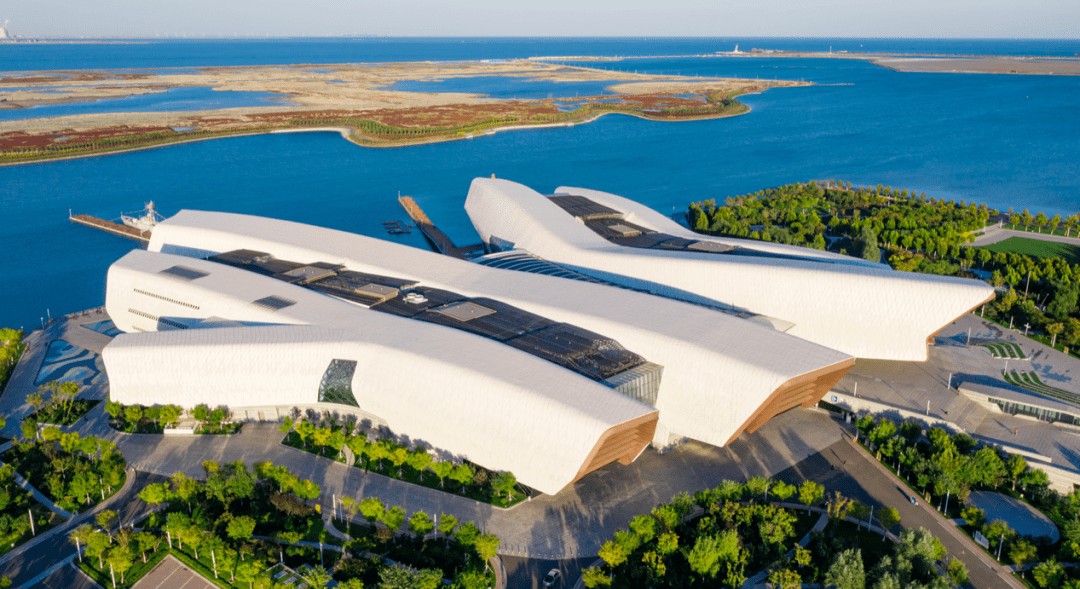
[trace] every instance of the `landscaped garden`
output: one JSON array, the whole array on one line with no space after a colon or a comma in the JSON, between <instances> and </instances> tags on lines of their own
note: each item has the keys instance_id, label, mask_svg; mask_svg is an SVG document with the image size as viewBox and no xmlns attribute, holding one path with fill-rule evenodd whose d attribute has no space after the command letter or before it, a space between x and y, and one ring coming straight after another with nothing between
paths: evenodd
<instances>
[{"instance_id":1,"label":"landscaped garden","mask_svg":"<svg viewBox=\"0 0 1080 589\"><path fill-rule=\"evenodd\" d=\"M990 554L1010 564L1042 563L1038 574L1027 574L1025 579L1041 589L1080 589L1080 568L1063 568L1060 563L1080 563L1080 489L1065 496L1050 488L1046 472L1030 467L1022 456L1001 452L992 446L981 444L966 434L950 434L939 427L924 432L920 424L910 421L897 426L887 418L875 419L868 415L857 420L861 442L929 504L938 506L951 518L963 518L968 534L981 533L988 541ZM1001 519L988 520L982 510L966 503L972 490L991 491L1020 500L1047 516L1060 530L1060 541L1054 543L1045 537L1021 537Z\"/></svg>"},{"instance_id":2,"label":"landscaped garden","mask_svg":"<svg viewBox=\"0 0 1080 589\"><path fill-rule=\"evenodd\" d=\"M995 342L993 343L977 344L981 347L986 347L994 357L1008 359L1027 359L1018 345L1012 342Z\"/></svg>"},{"instance_id":3,"label":"landscaped garden","mask_svg":"<svg viewBox=\"0 0 1080 589\"><path fill-rule=\"evenodd\" d=\"M1044 384L1034 372L1019 372L1012 370L1007 372L1002 371L1003 376L1007 382L1014 385L1042 395L1048 396L1062 401L1080 406L1080 395Z\"/></svg>"},{"instance_id":4,"label":"landscaped garden","mask_svg":"<svg viewBox=\"0 0 1080 589\"><path fill-rule=\"evenodd\" d=\"M823 487L809 480L799 487L754 477L744 484L728 481L716 488L690 495L683 493L631 521L627 530L620 530L599 550L603 565L584 570L584 584L590 588L738 587L758 573L775 588L792 589L812 582L843 589L945 588L966 582L966 570L960 561L948 560L940 543L924 530L902 530L896 544L865 528L870 509L837 493L827 496ZM828 523L822 532L812 532L805 548L798 544L822 514L770 504L772 498L783 500L795 494L807 507L825 504ZM880 509L879 523L888 529L900 522L895 509ZM947 577L938 574L935 564L948 569Z\"/></svg>"},{"instance_id":5,"label":"landscaped garden","mask_svg":"<svg viewBox=\"0 0 1080 589\"><path fill-rule=\"evenodd\" d=\"M110 426L126 433L162 434L165 428L176 427L184 412L179 406L173 405L158 406L124 405L117 402L106 403L105 411L110 417ZM242 424L229 421L229 412L225 407L210 408L206 405L198 405L191 410L190 415L196 423L195 434L234 434L241 430Z\"/></svg>"},{"instance_id":6,"label":"landscaped garden","mask_svg":"<svg viewBox=\"0 0 1080 589\"><path fill-rule=\"evenodd\" d=\"M354 456L354 466L389 477L455 494L501 507L509 507L529 497L531 491L519 484L511 473L497 473L466 461L456 464L449 461L438 461L421 445L411 449L388 437L369 439L368 434L357 428L355 420L350 418L339 424L333 418L316 423L303 419L286 418L279 428L286 435L283 444L344 463L344 449L348 448Z\"/></svg>"},{"instance_id":7,"label":"landscaped garden","mask_svg":"<svg viewBox=\"0 0 1080 589\"><path fill-rule=\"evenodd\" d=\"M252 472L241 462L226 465L204 462L205 481L177 474L167 483L150 484L139 493L141 498L151 504L166 507L150 516L139 532L129 527L117 528L114 512L99 513L95 526L83 525L70 534L71 542L87 549L78 566L104 587L131 587L168 553L223 589L266 589L290 585L323 589L334 579L342 589L359 589L363 587L435 589L448 582L456 589L483 589L495 583L487 562L500 543L494 536L481 534L472 522L461 526L439 526L443 536L424 538L435 529L428 515L419 512L411 515L409 528L418 538L400 531L406 515L401 507L383 507L376 518L371 499L365 499L365 515L372 513L372 525L349 524L342 518L334 522L352 537L344 542L325 530L319 507L310 504L320 493L319 485L295 476L284 468L265 462L257 464ZM340 507L340 517L359 512L353 506L362 503L349 498ZM453 522L452 516L442 515L442 522ZM291 575L282 565L297 572Z\"/></svg>"},{"instance_id":8,"label":"landscaped garden","mask_svg":"<svg viewBox=\"0 0 1080 589\"><path fill-rule=\"evenodd\" d=\"M34 500L32 493L21 488L15 481L15 468L9 464L5 464L0 467L0 555L4 554L20 544L45 531L64 522L64 518Z\"/></svg>"},{"instance_id":9,"label":"landscaped garden","mask_svg":"<svg viewBox=\"0 0 1080 589\"><path fill-rule=\"evenodd\" d=\"M2 457L9 463L34 487L63 509L73 513L87 509L109 497L124 485L126 462L112 441L90 436L82 437L76 432L65 433L55 426L47 426L38 432L37 424L25 419L22 423L23 435Z\"/></svg>"},{"instance_id":10,"label":"landscaped garden","mask_svg":"<svg viewBox=\"0 0 1080 589\"><path fill-rule=\"evenodd\" d=\"M50 381L40 386L37 392L27 395L26 400L35 409L29 418L36 423L56 425L72 425L99 403L95 400L77 399L81 387L73 382Z\"/></svg>"}]
</instances>

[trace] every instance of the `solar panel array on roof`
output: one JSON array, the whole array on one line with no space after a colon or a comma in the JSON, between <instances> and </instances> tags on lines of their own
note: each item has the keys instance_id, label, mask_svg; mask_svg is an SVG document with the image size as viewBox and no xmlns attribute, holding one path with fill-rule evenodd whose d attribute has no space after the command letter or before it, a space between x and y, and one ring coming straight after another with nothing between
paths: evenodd
<instances>
[{"instance_id":1,"label":"solar panel array on roof","mask_svg":"<svg viewBox=\"0 0 1080 589\"><path fill-rule=\"evenodd\" d=\"M526 334L507 341L507 345L523 350L531 354L570 368L581 374L597 380L603 380L646 362L642 357L624 348L617 342L576 326L559 322L539 331Z\"/></svg>"},{"instance_id":2,"label":"solar panel array on roof","mask_svg":"<svg viewBox=\"0 0 1080 589\"><path fill-rule=\"evenodd\" d=\"M453 327L504 342L510 339L539 330L554 324L551 320L492 299L484 298L474 298L467 301L495 312L465 321L458 320L435 309L425 312L417 318L430 322Z\"/></svg>"},{"instance_id":3,"label":"solar panel array on roof","mask_svg":"<svg viewBox=\"0 0 1080 589\"><path fill-rule=\"evenodd\" d=\"M584 222L587 227L608 241L619 246L649 249L677 250L704 253L780 259L811 261L822 263L849 264L860 264L854 260L832 259L775 253L738 247L707 240L690 240L651 230L634 224L623 219L624 214L582 196L572 195L555 195L547 197L568 213Z\"/></svg>"},{"instance_id":4,"label":"solar panel array on roof","mask_svg":"<svg viewBox=\"0 0 1080 589\"><path fill-rule=\"evenodd\" d=\"M556 195L548 198L554 203L573 216L584 220L589 219L607 217L616 217L620 218L624 215L618 211L595 202L585 197L570 195Z\"/></svg>"},{"instance_id":5,"label":"solar panel array on roof","mask_svg":"<svg viewBox=\"0 0 1080 589\"><path fill-rule=\"evenodd\" d=\"M249 250L239 250L212 256L209 260L255 272L366 306L373 310L450 327L499 341L599 381L645 363L643 358L623 348L618 342L572 325L562 324L493 299L468 297L454 292L417 285L415 281L345 270L340 266L321 263L303 264L277 259L266 253ZM289 299L274 295L251 303L275 311L296 303ZM562 273L593 282L600 282L557 267ZM530 262L551 265L538 258L531 257Z\"/></svg>"}]
</instances>

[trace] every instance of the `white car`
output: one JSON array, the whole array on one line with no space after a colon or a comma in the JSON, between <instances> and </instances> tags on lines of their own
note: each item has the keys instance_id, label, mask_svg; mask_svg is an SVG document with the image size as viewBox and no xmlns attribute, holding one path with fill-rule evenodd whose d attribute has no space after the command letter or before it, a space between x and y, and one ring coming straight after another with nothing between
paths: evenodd
<instances>
[{"instance_id":1,"label":"white car","mask_svg":"<svg viewBox=\"0 0 1080 589\"><path fill-rule=\"evenodd\" d=\"M548 589L555 587L558 583L561 578L561 574L559 570L555 568L552 568L543 579L543 588Z\"/></svg>"}]
</instances>

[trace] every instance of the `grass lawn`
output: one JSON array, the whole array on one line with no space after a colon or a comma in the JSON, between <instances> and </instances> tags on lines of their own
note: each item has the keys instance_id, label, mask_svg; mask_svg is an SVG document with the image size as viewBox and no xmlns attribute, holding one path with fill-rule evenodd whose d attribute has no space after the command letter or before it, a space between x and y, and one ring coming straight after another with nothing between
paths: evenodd
<instances>
[{"instance_id":1,"label":"grass lawn","mask_svg":"<svg viewBox=\"0 0 1080 589\"><path fill-rule=\"evenodd\" d=\"M1071 264L1080 264L1080 247L1070 244L1019 237L1012 237L1003 241L985 246L980 246L979 249L985 249L995 253L1000 252L1014 253L1042 258L1055 257L1061 257L1065 259Z\"/></svg>"}]
</instances>

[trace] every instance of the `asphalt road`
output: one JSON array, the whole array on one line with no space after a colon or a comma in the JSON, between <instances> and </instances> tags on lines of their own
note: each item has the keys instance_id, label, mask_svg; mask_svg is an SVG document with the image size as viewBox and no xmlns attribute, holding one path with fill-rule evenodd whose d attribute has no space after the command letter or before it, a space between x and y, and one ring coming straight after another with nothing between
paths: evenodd
<instances>
[{"instance_id":1,"label":"asphalt road","mask_svg":"<svg viewBox=\"0 0 1080 589\"><path fill-rule=\"evenodd\" d=\"M940 540L950 555L962 561L968 569L972 586L981 589L998 589L1004 587L1023 589L1022 585L973 543L963 532L920 499L917 506L910 502L910 490L875 460L849 440L845 439L780 473L777 477L792 484L810 479L823 485L828 493L839 491L844 495L876 508L895 507L901 516L901 526L909 528L924 528Z\"/></svg>"},{"instance_id":2,"label":"asphalt road","mask_svg":"<svg viewBox=\"0 0 1080 589\"><path fill-rule=\"evenodd\" d=\"M542 579L553 568L558 568L562 575L560 583L556 585L554 589L568 589L574 586L581 574L582 570L597 560L596 556L574 559L552 560L544 560L510 556L501 556L507 576L507 589L541 589Z\"/></svg>"},{"instance_id":3,"label":"asphalt road","mask_svg":"<svg viewBox=\"0 0 1080 589\"><path fill-rule=\"evenodd\" d=\"M125 524L140 518L149 512L149 506L137 497L138 492L148 484L167 480L162 476L136 471L133 484L128 485L110 500L104 508L99 506L92 510L81 514L59 528L49 536L20 553L11 555L0 563L0 576L7 576L13 580L12 587L19 587L27 583L58 562L76 553L75 546L68 541L68 533L82 523L91 521L95 514L102 509L110 509L118 513L120 522ZM49 576L50 584L60 578L66 578L67 573L62 569ZM78 575L73 570L70 575ZM37 586L46 586L39 582Z\"/></svg>"}]
</instances>

